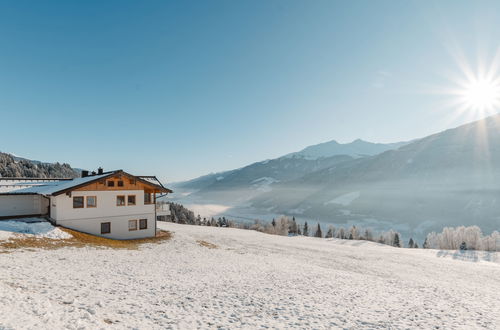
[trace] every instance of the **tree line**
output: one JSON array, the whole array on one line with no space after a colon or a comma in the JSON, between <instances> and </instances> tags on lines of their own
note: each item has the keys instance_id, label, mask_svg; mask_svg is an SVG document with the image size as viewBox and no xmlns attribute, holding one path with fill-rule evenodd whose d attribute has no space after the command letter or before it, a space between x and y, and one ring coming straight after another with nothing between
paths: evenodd
<instances>
[{"instance_id":1,"label":"tree line","mask_svg":"<svg viewBox=\"0 0 500 330\"><path fill-rule=\"evenodd\" d=\"M40 178L75 178L79 176L79 172L71 167L69 164L51 163L44 163L22 159L17 159L9 154L0 152L0 177L17 177Z\"/></svg>"},{"instance_id":2,"label":"tree line","mask_svg":"<svg viewBox=\"0 0 500 330\"><path fill-rule=\"evenodd\" d=\"M256 220L252 223L244 222L237 222L224 217L212 218L203 218L199 215L195 216L194 212L177 203L169 203L170 207L171 215L168 220L175 223L205 226L226 227L253 230L273 235L290 236L311 236L321 238L333 238L355 240L366 240L403 248L399 232L391 231L376 234L369 228L364 229L359 227L353 226L349 228L329 226L324 236L320 223L318 223L311 228L306 220L303 224L299 224L294 217L290 218L285 216L275 219L270 222L260 220ZM418 247L411 239L409 247Z\"/></svg>"},{"instance_id":3,"label":"tree line","mask_svg":"<svg viewBox=\"0 0 500 330\"><path fill-rule=\"evenodd\" d=\"M455 228L447 227L440 233L433 232L428 234L422 246L411 237L407 244L403 243L399 232L392 230L377 233L370 228L364 228L353 225L347 228L329 225L324 232L319 222L312 226L306 221L302 224L297 222L295 217L290 218L285 216L270 221L255 220L251 223L247 222L239 222L222 217L214 218L203 218L179 204L170 203L171 215L169 220L176 223L206 226L229 227L257 231L273 235L290 236L310 236L320 238L331 238L351 240L365 240L397 247L442 249L457 250L473 250L500 251L500 233L496 230L490 235L483 235L478 226L462 227Z\"/></svg>"},{"instance_id":4,"label":"tree line","mask_svg":"<svg viewBox=\"0 0 500 330\"><path fill-rule=\"evenodd\" d=\"M424 248L455 250L473 250L496 251L500 251L500 234L497 230L488 235L484 235L478 226L461 226L455 228L449 227L445 227L441 233L437 233L433 232L428 234L424 243Z\"/></svg>"}]
</instances>

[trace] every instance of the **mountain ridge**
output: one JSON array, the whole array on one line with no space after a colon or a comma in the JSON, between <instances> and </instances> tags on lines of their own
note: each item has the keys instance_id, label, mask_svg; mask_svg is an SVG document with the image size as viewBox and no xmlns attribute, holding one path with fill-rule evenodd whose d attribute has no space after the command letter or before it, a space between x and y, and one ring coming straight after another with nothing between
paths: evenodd
<instances>
[{"instance_id":1,"label":"mountain ridge","mask_svg":"<svg viewBox=\"0 0 500 330\"><path fill-rule=\"evenodd\" d=\"M80 175L81 170L72 168L69 164L63 163L50 163L32 160L7 153L0 152L0 177L20 177L43 178L74 178Z\"/></svg>"},{"instance_id":2,"label":"mountain ridge","mask_svg":"<svg viewBox=\"0 0 500 330\"><path fill-rule=\"evenodd\" d=\"M366 156L371 156L389 150L398 148L412 142L410 141L405 141L393 143L375 143L363 140L358 138L348 143L340 143L335 140L333 140L306 147L300 151L291 153L282 157L301 157L309 159L313 159L324 158L336 155L348 155L355 158Z\"/></svg>"},{"instance_id":3,"label":"mountain ridge","mask_svg":"<svg viewBox=\"0 0 500 330\"><path fill-rule=\"evenodd\" d=\"M500 181L500 114L467 124L425 137L395 150L390 150L374 156L355 160L305 175L299 179L274 185L272 194L266 193L255 197L250 202L253 208L271 210L278 213L328 220L334 220L338 223L355 222L378 224L386 221L392 227L399 225L405 226L407 231L438 230L444 226L469 225L478 225L485 231L497 230L500 226L500 216L496 214L500 205L500 190L495 183Z\"/></svg>"},{"instance_id":4,"label":"mountain ridge","mask_svg":"<svg viewBox=\"0 0 500 330\"><path fill-rule=\"evenodd\" d=\"M196 192L214 185L230 176L235 176L235 174L247 171L249 168L262 167L266 165L270 167L280 163L282 167L286 167L285 170L293 166L297 167L296 163L301 163L304 167L303 172L299 174L305 174L313 170L317 170L337 163L337 161L363 157L376 154L393 148L397 148L409 142L401 142L386 144L369 142L358 139L348 143L343 144L333 140L306 147L300 151L291 153L272 159L252 163L246 166L231 170L213 173L205 175L186 181L172 183L173 187L179 189L183 192ZM249 178L247 183L262 178L275 176L280 174L276 173L276 169L272 169L273 174L263 173L260 177L256 176ZM297 174L288 176L286 179L296 178ZM332 159L341 155L343 158ZM274 179L281 180L279 177Z\"/></svg>"},{"instance_id":5,"label":"mountain ridge","mask_svg":"<svg viewBox=\"0 0 500 330\"><path fill-rule=\"evenodd\" d=\"M227 214L246 215L251 218L268 218L282 214L305 219L315 219L323 222L339 224L358 224L384 230L392 228L415 236L431 230L441 230L443 226L477 225L486 231L498 230L500 226L500 216L497 211L500 207L500 189L494 182L500 182L500 114L442 131L377 154L358 157L348 156L320 167L304 167L303 174L281 180L269 175L260 178L264 185L253 187L250 180L243 186L223 186L222 182L209 184L188 197L187 202L202 203L208 202L228 206ZM289 154L271 161L277 162L296 161L309 162L331 160L328 158L319 158L312 160L302 157L285 157Z\"/></svg>"}]
</instances>

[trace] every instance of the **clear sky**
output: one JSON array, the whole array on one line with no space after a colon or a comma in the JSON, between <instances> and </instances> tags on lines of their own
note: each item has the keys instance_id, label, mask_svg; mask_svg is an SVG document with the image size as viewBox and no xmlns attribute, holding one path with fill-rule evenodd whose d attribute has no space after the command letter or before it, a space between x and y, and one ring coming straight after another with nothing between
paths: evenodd
<instances>
[{"instance_id":1,"label":"clear sky","mask_svg":"<svg viewBox=\"0 0 500 330\"><path fill-rule=\"evenodd\" d=\"M500 1L295 1L289 0L215 1L121 1L0 1L0 150L33 159L66 162L76 167L92 169L102 166L106 169L122 168L135 174L156 175L167 181L187 179L214 171L227 170L301 149L306 146L334 139L344 143L359 138L375 142L392 142L425 136L470 120L469 116L453 116L453 109L443 106L444 98L429 91L449 83L449 73L461 73L452 55L460 48L472 63L479 57L491 57L500 43Z\"/></svg>"}]
</instances>

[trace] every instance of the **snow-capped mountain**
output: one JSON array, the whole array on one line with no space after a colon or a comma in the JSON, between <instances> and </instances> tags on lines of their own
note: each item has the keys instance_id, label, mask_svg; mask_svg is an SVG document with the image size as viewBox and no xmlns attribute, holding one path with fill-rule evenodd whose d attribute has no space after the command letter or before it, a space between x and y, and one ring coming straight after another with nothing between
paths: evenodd
<instances>
[{"instance_id":1,"label":"snow-capped mountain","mask_svg":"<svg viewBox=\"0 0 500 330\"><path fill-rule=\"evenodd\" d=\"M357 158L361 158L405 145L405 142L389 144L372 143L359 140L350 143L342 144L332 141L308 147L301 151L283 156L278 158L259 162L234 170L206 175L189 181L173 184L174 190L183 194L193 193L192 198L207 200L233 205L249 199L261 193L272 190L271 185L296 179L308 174Z\"/></svg>"},{"instance_id":2,"label":"snow-capped mountain","mask_svg":"<svg viewBox=\"0 0 500 330\"><path fill-rule=\"evenodd\" d=\"M441 228L445 226L468 225L478 225L487 232L500 229L500 114L492 117L426 137L395 150L391 150L375 156L356 159L314 172L297 179L275 184L272 193L264 193L252 199L252 207L257 210L267 210L277 213L283 213L339 223L352 222L397 228L403 231L416 233Z\"/></svg>"},{"instance_id":3,"label":"snow-capped mountain","mask_svg":"<svg viewBox=\"0 0 500 330\"><path fill-rule=\"evenodd\" d=\"M177 186L197 191L190 198L197 203L214 203L233 207L225 214L242 214L265 218L281 214L293 215L300 218L342 224L357 223L377 229L397 229L406 234L418 236L432 230L441 230L443 226L478 225L486 232L500 229L500 114L407 143L384 145L366 143L359 140L345 146L332 142L306 148L300 152L264 162L256 163L240 169L206 176ZM327 157L329 145L336 152L345 152L350 154ZM374 144L379 150L390 149L374 155L366 155L375 152ZM353 151L356 145L362 147Z\"/></svg>"},{"instance_id":4,"label":"snow-capped mountain","mask_svg":"<svg viewBox=\"0 0 500 330\"><path fill-rule=\"evenodd\" d=\"M212 202L233 205L241 203L261 193L272 190L271 186L280 182L285 182L299 178L307 174L353 159L352 157L345 155L339 155L330 157L312 160L301 158L289 158L283 157L256 163L247 166L236 170L204 176L194 180L179 184L174 185L174 191L189 192L193 192L191 198L199 199Z\"/></svg>"},{"instance_id":5,"label":"snow-capped mountain","mask_svg":"<svg viewBox=\"0 0 500 330\"><path fill-rule=\"evenodd\" d=\"M402 142L385 144L381 143L373 143L357 139L350 143L342 144L334 140L307 147L300 151L286 155L285 158L298 157L308 159L316 159L329 157L337 155L347 155L356 158L367 156L372 156L388 150L396 149L410 142Z\"/></svg>"}]
</instances>

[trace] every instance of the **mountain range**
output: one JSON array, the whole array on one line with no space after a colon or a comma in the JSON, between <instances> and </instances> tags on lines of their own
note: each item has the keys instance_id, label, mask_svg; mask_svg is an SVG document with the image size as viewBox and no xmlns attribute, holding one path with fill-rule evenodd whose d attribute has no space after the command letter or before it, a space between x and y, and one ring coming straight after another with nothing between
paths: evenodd
<instances>
[{"instance_id":1,"label":"mountain range","mask_svg":"<svg viewBox=\"0 0 500 330\"><path fill-rule=\"evenodd\" d=\"M357 140L347 144L340 144L335 141L319 144L279 158L256 163L239 169L209 175L186 182L174 184L174 189L180 192L176 198L187 204L226 204L225 213L267 218L282 214L338 225L357 224L383 230L391 228L416 237L432 230L441 230L443 226L478 225L486 232L500 229L500 114L413 141L390 144L378 144Z\"/></svg>"},{"instance_id":2,"label":"mountain range","mask_svg":"<svg viewBox=\"0 0 500 330\"><path fill-rule=\"evenodd\" d=\"M173 183L173 187L184 194L194 192L197 198L232 204L239 203L259 194L271 190L270 185L298 179L308 174L323 170L344 162L378 154L384 151L399 147L406 144L405 142L386 144L367 142L359 139L350 143L340 144L335 140L308 147L298 152L289 154L278 158L259 162L234 170L206 175L186 182Z\"/></svg>"}]
</instances>

